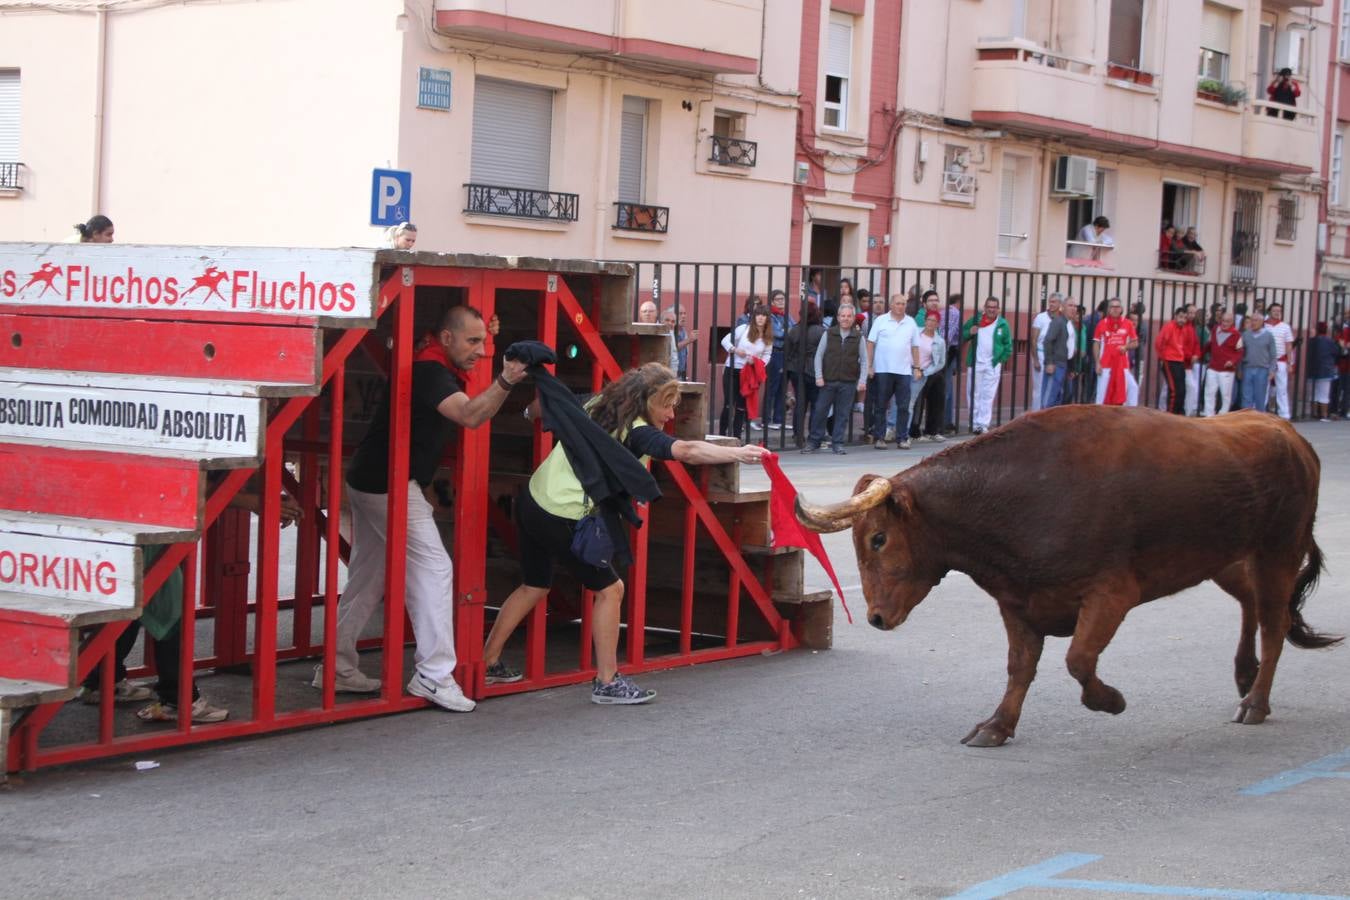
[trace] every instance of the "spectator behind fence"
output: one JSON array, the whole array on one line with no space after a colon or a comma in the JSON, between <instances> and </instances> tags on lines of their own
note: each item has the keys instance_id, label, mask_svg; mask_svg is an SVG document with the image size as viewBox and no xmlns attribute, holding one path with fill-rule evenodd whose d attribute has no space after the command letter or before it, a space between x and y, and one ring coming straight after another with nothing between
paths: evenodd
<instances>
[{"instance_id":1,"label":"spectator behind fence","mask_svg":"<svg viewBox=\"0 0 1350 900\"><path fill-rule=\"evenodd\" d=\"M1044 345L1046 333L1053 315L1050 311L1050 298L1058 303L1062 302L1062 295L1057 292L1050 295L1046 309L1042 310L1034 317L1031 327L1031 338L1028 342L1028 352L1031 371L1029 378L1030 391L1029 410L1035 411L1041 408L1041 385L1044 362Z\"/></svg>"},{"instance_id":2,"label":"spectator behind fence","mask_svg":"<svg viewBox=\"0 0 1350 900\"><path fill-rule=\"evenodd\" d=\"M972 433L981 435L991 427L994 403L1002 373L1002 365L1011 357L1012 347L1011 330L1007 321L1000 315L1001 300L991 295L985 302L983 316L972 317L963 325L962 340L970 344L967 353L967 365L970 372L967 394L972 407Z\"/></svg>"},{"instance_id":3,"label":"spectator behind fence","mask_svg":"<svg viewBox=\"0 0 1350 900\"><path fill-rule=\"evenodd\" d=\"M1298 83L1292 76L1292 70L1286 67L1281 69L1276 77L1268 86L1266 90L1269 103L1283 105L1291 108L1296 106L1297 98L1302 94ZM1282 114L1285 120L1293 120L1297 117L1293 109L1280 111L1272 107L1267 107L1266 112L1267 116L1272 117Z\"/></svg>"},{"instance_id":4,"label":"spectator behind fence","mask_svg":"<svg viewBox=\"0 0 1350 900\"><path fill-rule=\"evenodd\" d=\"M86 223L77 223L74 227L76 233L66 242L71 243L113 243L115 231L113 223L106 215L93 215Z\"/></svg>"},{"instance_id":5,"label":"spectator behind fence","mask_svg":"<svg viewBox=\"0 0 1350 900\"><path fill-rule=\"evenodd\" d=\"M1276 410L1281 419L1291 420L1292 410L1289 399L1289 370L1294 367L1295 357L1292 352L1296 343L1292 329L1283 319L1283 304L1274 303L1269 306L1266 321L1266 328L1274 338L1276 355L1275 376L1273 387Z\"/></svg>"},{"instance_id":6,"label":"spectator behind fence","mask_svg":"<svg viewBox=\"0 0 1350 900\"><path fill-rule=\"evenodd\" d=\"M1204 418L1214 415L1216 393L1219 401L1217 414L1228 413L1232 407L1233 388L1238 366L1241 361L1243 352L1242 334L1236 329L1233 313L1225 312L1220 315L1218 324L1211 331L1208 344L1209 360L1205 375L1204 397L1200 413Z\"/></svg>"},{"instance_id":7,"label":"spectator behind fence","mask_svg":"<svg viewBox=\"0 0 1350 900\"><path fill-rule=\"evenodd\" d=\"M728 351L727 367L732 373L730 389L727 400L734 404L734 417L731 423L731 432L726 431L728 408L725 400L722 414L722 434L728 433L748 441L748 436L745 432L747 416L747 400L741 388L741 380L744 368L759 359L766 367L772 356L772 329L769 310L763 306L756 306L753 311L748 322L738 326L722 340L722 348ZM757 415L750 420L751 431L763 431L763 426Z\"/></svg>"},{"instance_id":8,"label":"spectator behind fence","mask_svg":"<svg viewBox=\"0 0 1350 900\"><path fill-rule=\"evenodd\" d=\"M733 411L741 405L739 398L739 380L733 352L728 352L724 365L722 383L723 388L721 413L719 419L719 434L730 435ZM743 313L736 319L733 329L728 335L734 342L736 329L749 323L755 308L762 308L759 295L749 294L743 304ZM721 344L726 349L726 338Z\"/></svg>"},{"instance_id":9,"label":"spectator behind fence","mask_svg":"<svg viewBox=\"0 0 1350 900\"><path fill-rule=\"evenodd\" d=\"M1045 327L1040 339L1041 353L1039 358L1041 373L1039 381L1033 378L1032 393L1040 396L1039 408L1049 408L1061 404L1070 356L1072 336L1071 327L1065 314L1062 296L1057 292L1050 295L1047 304Z\"/></svg>"},{"instance_id":10,"label":"spectator behind fence","mask_svg":"<svg viewBox=\"0 0 1350 900\"><path fill-rule=\"evenodd\" d=\"M875 373L875 390L869 389L869 394L874 393L872 434L875 449L887 449L886 435L888 405L894 400L898 410L907 410L914 367L912 351L914 335L917 329L913 318L906 313L906 294L896 293L891 296L889 313L876 319L871 326L868 336L869 371ZM897 433L901 450L909 447L908 437Z\"/></svg>"},{"instance_id":11,"label":"spectator behind fence","mask_svg":"<svg viewBox=\"0 0 1350 900\"><path fill-rule=\"evenodd\" d=\"M943 314L940 296L936 290L930 288L922 292L918 310L915 316L916 329L921 331L928 318L941 319ZM917 390L917 384L911 388L910 406L905 422L896 424L897 432L912 433L910 438L917 437L918 433L913 417L916 410L922 419L923 406L916 404Z\"/></svg>"},{"instance_id":12,"label":"spectator behind fence","mask_svg":"<svg viewBox=\"0 0 1350 900\"><path fill-rule=\"evenodd\" d=\"M670 338L668 367L673 372L679 373L681 369L680 364L680 354L676 311L672 308L666 308L660 314L660 322L668 332Z\"/></svg>"},{"instance_id":13,"label":"spectator behind fence","mask_svg":"<svg viewBox=\"0 0 1350 900\"><path fill-rule=\"evenodd\" d=\"M1208 342L1209 334L1203 323L1198 320L1200 312L1197 306L1188 303L1184 306L1187 316L1188 362L1185 377L1184 415L1193 416L1197 413L1203 376L1202 358L1204 350Z\"/></svg>"},{"instance_id":14,"label":"spectator behind fence","mask_svg":"<svg viewBox=\"0 0 1350 900\"><path fill-rule=\"evenodd\" d=\"M823 271L817 267L808 271L808 280L804 299L815 301L822 311L824 317L833 317L836 313L838 305L838 299L830 296L823 286Z\"/></svg>"},{"instance_id":15,"label":"spectator behind fence","mask_svg":"<svg viewBox=\"0 0 1350 900\"><path fill-rule=\"evenodd\" d=\"M771 344L772 352L767 367L767 383L764 398L765 411L763 417L766 426L780 430L784 426L786 393L785 364L785 341L788 330L796 323L787 310L785 292L775 288L770 295L770 314L772 333Z\"/></svg>"},{"instance_id":16,"label":"spectator behind fence","mask_svg":"<svg viewBox=\"0 0 1350 900\"><path fill-rule=\"evenodd\" d=\"M414 250L418 235L418 231L415 225L409 222L402 222L387 229L385 233L385 247L389 249L406 250Z\"/></svg>"},{"instance_id":17,"label":"spectator behind fence","mask_svg":"<svg viewBox=\"0 0 1350 900\"><path fill-rule=\"evenodd\" d=\"M1338 348L1337 378L1333 386L1332 411L1331 417L1344 419L1350 412L1350 309L1343 313L1340 324L1336 330L1336 341Z\"/></svg>"},{"instance_id":18,"label":"spectator behind fence","mask_svg":"<svg viewBox=\"0 0 1350 900\"><path fill-rule=\"evenodd\" d=\"M810 433L804 453L817 452L824 441L826 424L832 413L831 450L838 455L845 454L844 441L856 394L866 389L868 372L867 343L861 328L857 326L855 308L841 302L835 324L826 329L818 344L813 360L814 379L819 392L812 415Z\"/></svg>"},{"instance_id":19,"label":"spectator behind fence","mask_svg":"<svg viewBox=\"0 0 1350 900\"><path fill-rule=\"evenodd\" d=\"M959 347L961 339L961 307L964 299L962 293L953 293L948 296L943 314L942 332L946 345L946 364L944 368L944 388L945 398L944 413L945 433L954 435L957 430L955 410L955 379L959 364Z\"/></svg>"},{"instance_id":20,"label":"spectator behind fence","mask_svg":"<svg viewBox=\"0 0 1350 900\"><path fill-rule=\"evenodd\" d=\"M798 442L802 441L811 422L810 411L817 401L818 389L814 375L813 360L825 329L819 308L813 301L807 301L806 320L793 325L788 331L785 341L785 366L788 384L796 399L793 408L793 430Z\"/></svg>"},{"instance_id":21,"label":"spectator behind fence","mask_svg":"<svg viewBox=\"0 0 1350 900\"><path fill-rule=\"evenodd\" d=\"M1178 415L1184 415L1185 386L1186 372L1190 362L1190 349L1193 333L1188 333L1187 313L1185 307L1177 307L1171 320L1160 329L1155 348L1164 385L1168 392L1168 411Z\"/></svg>"},{"instance_id":22,"label":"spectator behind fence","mask_svg":"<svg viewBox=\"0 0 1350 900\"><path fill-rule=\"evenodd\" d=\"M1138 383L1129 367L1128 351L1138 346L1138 338L1133 325L1123 315L1123 305L1119 298L1111 298L1107 303L1107 314L1101 319L1093 336L1095 351L1096 389L1095 402L1099 404L1136 406L1138 402Z\"/></svg>"},{"instance_id":23,"label":"spectator behind fence","mask_svg":"<svg viewBox=\"0 0 1350 900\"><path fill-rule=\"evenodd\" d=\"M1337 373L1336 367L1339 347L1328 335L1328 323L1320 322L1315 325L1315 335L1309 342L1307 350L1307 365L1308 377L1312 381L1314 413L1320 422L1330 422L1329 408L1331 397L1331 387Z\"/></svg>"},{"instance_id":24,"label":"spectator behind fence","mask_svg":"<svg viewBox=\"0 0 1350 900\"><path fill-rule=\"evenodd\" d=\"M934 312L925 319L922 328L914 337L914 354L918 372L914 377L908 413L908 435L911 440L926 440L932 442L943 442L943 408L945 401L945 383L943 375L946 361L946 343L939 329L940 315ZM921 420L923 436L919 435ZM934 291L934 301L938 297Z\"/></svg>"},{"instance_id":25,"label":"spectator behind fence","mask_svg":"<svg viewBox=\"0 0 1350 900\"><path fill-rule=\"evenodd\" d=\"M647 300L640 303L637 322L643 324L658 324L658 311L657 304L651 300Z\"/></svg>"},{"instance_id":26,"label":"spectator behind fence","mask_svg":"<svg viewBox=\"0 0 1350 900\"><path fill-rule=\"evenodd\" d=\"M690 332L687 327L688 313L686 307L681 306L678 310L677 321L675 332L678 355L678 367L676 373L680 380L689 380L690 369L688 364L689 354L689 347L696 343L698 336L697 332Z\"/></svg>"},{"instance_id":27,"label":"spectator behind fence","mask_svg":"<svg viewBox=\"0 0 1350 900\"><path fill-rule=\"evenodd\" d=\"M1269 386L1274 382L1276 357L1274 336L1264 326L1264 313L1258 308L1246 316L1247 329L1243 336L1243 360L1241 390L1241 408L1266 411Z\"/></svg>"}]
</instances>

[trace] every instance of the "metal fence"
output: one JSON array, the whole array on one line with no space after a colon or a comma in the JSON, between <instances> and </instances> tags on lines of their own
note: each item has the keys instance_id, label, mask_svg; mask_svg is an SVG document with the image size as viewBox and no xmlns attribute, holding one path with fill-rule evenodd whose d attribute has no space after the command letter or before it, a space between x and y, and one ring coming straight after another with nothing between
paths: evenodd
<instances>
[{"instance_id":1,"label":"metal fence","mask_svg":"<svg viewBox=\"0 0 1350 900\"><path fill-rule=\"evenodd\" d=\"M1080 308L1083 323L1109 298L1119 297L1128 309L1141 310L1141 342L1135 374L1139 384L1139 405L1157 406L1162 383L1153 338L1179 305L1194 304L1200 309L1196 324L1207 324L1216 305L1231 310L1252 309L1257 302L1280 303L1297 340L1290 351L1289 395L1295 418L1308 414L1311 397L1302 352L1317 322L1339 317L1345 306L1345 294L1337 292L1203 282L1192 276L1125 277L1106 274L957 269L858 267L816 267L762 264L679 262L636 262L632 303L635 322L639 305L647 299L685 314L687 334L697 338L688 350L684 379L708 384L708 433L719 433L726 389L722 375L726 354L719 341L732 330L751 295L767 306L771 290L784 290L789 298L788 311L795 321L804 317L811 271L819 270L825 295L838 299L842 282L847 279L856 298L860 290L885 298L898 293L907 294L912 312L922 291L937 290L944 310L951 295L959 295L962 322L977 314L984 299L997 296L1013 333L1013 355L1004 365L994 408L995 426L1032 408L1032 390L1039 391L1039 373L1033 370L1032 321L1055 291ZM1070 365L1067 402L1092 402L1096 376L1088 358L1077 357ZM956 400L953 424L968 429L972 422L964 347L952 390ZM805 430L791 427L761 435L741 434L783 448L801 444ZM788 404L805 395L804 374L784 378ZM850 424L850 439L863 431L858 420Z\"/></svg>"}]
</instances>

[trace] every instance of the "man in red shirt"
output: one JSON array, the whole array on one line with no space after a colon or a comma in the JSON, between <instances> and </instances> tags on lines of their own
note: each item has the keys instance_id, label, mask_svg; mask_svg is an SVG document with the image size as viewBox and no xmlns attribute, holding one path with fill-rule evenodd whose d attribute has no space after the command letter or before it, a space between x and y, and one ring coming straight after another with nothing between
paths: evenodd
<instances>
[{"instance_id":1,"label":"man in red shirt","mask_svg":"<svg viewBox=\"0 0 1350 900\"><path fill-rule=\"evenodd\" d=\"M1166 323L1159 332L1155 348L1159 359L1164 383L1168 391L1168 411L1180 415L1184 415L1185 385L1185 373L1193 352L1192 343L1196 341L1194 331L1188 327L1187 314L1184 307L1178 307L1172 320Z\"/></svg>"},{"instance_id":2,"label":"man in red shirt","mask_svg":"<svg viewBox=\"0 0 1350 900\"><path fill-rule=\"evenodd\" d=\"M1333 391L1332 418L1350 418L1350 312L1343 315L1340 328L1336 332L1336 338L1340 353L1337 364L1338 376L1334 386L1337 390Z\"/></svg>"},{"instance_id":3,"label":"man in red shirt","mask_svg":"<svg viewBox=\"0 0 1350 900\"><path fill-rule=\"evenodd\" d=\"M1095 346L1097 381L1096 403L1107 405L1123 405L1136 406L1138 401L1138 385L1129 365L1128 351L1138 347L1138 336L1133 323L1123 316L1123 305L1119 298L1111 298L1108 303L1106 316L1099 322L1093 337Z\"/></svg>"},{"instance_id":4,"label":"man in red shirt","mask_svg":"<svg viewBox=\"0 0 1350 900\"><path fill-rule=\"evenodd\" d=\"M1242 336L1235 326L1235 318L1233 312L1225 311L1210 336L1208 347L1210 357L1205 376L1203 404L1200 411L1201 417L1213 416L1216 394L1221 401L1217 413L1222 414L1230 412L1235 376L1242 359Z\"/></svg>"}]
</instances>

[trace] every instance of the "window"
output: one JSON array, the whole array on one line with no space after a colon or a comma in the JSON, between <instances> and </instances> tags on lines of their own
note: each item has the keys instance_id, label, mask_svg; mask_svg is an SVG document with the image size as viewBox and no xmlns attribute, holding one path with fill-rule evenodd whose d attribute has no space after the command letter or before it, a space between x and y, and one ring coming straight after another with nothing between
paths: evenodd
<instances>
[{"instance_id":1,"label":"window","mask_svg":"<svg viewBox=\"0 0 1350 900\"><path fill-rule=\"evenodd\" d=\"M1111 0L1108 52L1109 62L1135 69L1141 69L1144 25L1144 0Z\"/></svg>"},{"instance_id":2,"label":"window","mask_svg":"<svg viewBox=\"0 0 1350 900\"><path fill-rule=\"evenodd\" d=\"M1282 241L1295 241L1297 237L1297 224L1300 217L1300 197L1295 193L1286 191L1280 194L1277 204L1277 216L1276 239Z\"/></svg>"},{"instance_id":3,"label":"window","mask_svg":"<svg viewBox=\"0 0 1350 900\"><path fill-rule=\"evenodd\" d=\"M842 130L848 128L848 120L853 38L853 20L851 16L832 12L828 27L825 66L825 84L823 110L823 125L827 128Z\"/></svg>"},{"instance_id":4,"label":"window","mask_svg":"<svg viewBox=\"0 0 1350 900\"><path fill-rule=\"evenodd\" d=\"M1104 216L1109 219L1113 216L1115 171L1098 168L1095 190L1095 196L1070 199L1067 203L1067 240L1074 241L1081 240L1082 230L1099 216Z\"/></svg>"},{"instance_id":5,"label":"window","mask_svg":"<svg viewBox=\"0 0 1350 900\"><path fill-rule=\"evenodd\" d=\"M624 96L620 131L618 201L625 203L643 203L645 198L645 186L649 101L644 98Z\"/></svg>"},{"instance_id":6,"label":"window","mask_svg":"<svg viewBox=\"0 0 1350 900\"><path fill-rule=\"evenodd\" d=\"M477 184L545 191L549 190L553 93L552 89L512 82L479 78L475 80L471 171L470 180Z\"/></svg>"},{"instance_id":7,"label":"window","mask_svg":"<svg viewBox=\"0 0 1350 900\"><path fill-rule=\"evenodd\" d=\"M757 155L757 143L745 139L747 118L745 113L718 109L714 112L709 161L717 165L747 168L755 166Z\"/></svg>"},{"instance_id":8,"label":"window","mask_svg":"<svg viewBox=\"0 0 1350 900\"><path fill-rule=\"evenodd\" d=\"M20 89L19 72L14 70L0 70L0 165L19 162L20 136L19 131Z\"/></svg>"},{"instance_id":9,"label":"window","mask_svg":"<svg viewBox=\"0 0 1350 900\"><path fill-rule=\"evenodd\" d=\"M1029 260L1029 239L1032 192L1035 180L1030 158L1004 154L1001 173L998 227L997 255L1001 261L1023 263Z\"/></svg>"},{"instance_id":10,"label":"window","mask_svg":"<svg viewBox=\"0 0 1350 900\"><path fill-rule=\"evenodd\" d=\"M1194 186L1167 182L1163 183L1161 229L1170 225L1182 231L1189 227L1198 226L1200 188Z\"/></svg>"},{"instance_id":11,"label":"window","mask_svg":"<svg viewBox=\"0 0 1350 900\"><path fill-rule=\"evenodd\" d=\"M1342 60L1350 60L1350 5L1343 5L1341 12L1341 16L1339 28L1338 53L1338 58Z\"/></svg>"},{"instance_id":12,"label":"window","mask_svg":"<svg viewBox=\"0 0 1350 900\"><path fill-rule=\"evenodd\" d=\"M1198 76L1200 80L1213 80L1225 85L1228 81L1233 15L1232 11L1206 2L1202 9L1202 19L1200 37L1200 52Z\"/></svg>"},{"instance_id":13,"label":"window","mask_svg":"<svg viewBox=\"0 0 1350 900\"><path fill-rule=\"evenodd\" d=\"M942 179L942 193L945 198L973 202L976 188L976 176L971 170L969 159L969 150L965 145L947 144L944 150L944 158Z\"/></svg>"},{"instance_id":14,"label":"window","mask_svg":"<svg viewBox=\"0 0 1350 900\"><path fill-rule=\"evenodd\" d=\"M1237 189L1233 216L1231 280L1235 283L1254 284L1256 278L1260 230L1262 195L1259 191Z\"/></svg>"},{"instance_id":15,"label":"window","mask_svg":"<svg viewBox=\"0 0 1350 900\"><path fill-rule=\"evenodd\" d=\"M1341 188L1343 164L1343 132L1338 131L1333 136L1328 193L1329 204L1334 207L1341 204Z\"/></svg>"}]
</instances>

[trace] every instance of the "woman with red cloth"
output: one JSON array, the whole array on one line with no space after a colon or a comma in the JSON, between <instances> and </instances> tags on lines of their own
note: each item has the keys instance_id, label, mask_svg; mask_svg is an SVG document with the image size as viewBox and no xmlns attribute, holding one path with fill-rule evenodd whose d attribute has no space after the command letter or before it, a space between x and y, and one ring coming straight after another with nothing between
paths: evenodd
<instances>
[{"instance_id":1,"label":"woman with red cloth","mask_svg":"<svg viewBox=\"0 0 1350 900\"><path fill-rule=\"evenodd\" d=\"M728 351L728 365L733 374L731 386L733 399L736 404L732 430L733 435L743 438L748 408L753 403L753 411L748 413L752 430L763 430L759 419L758 396L758 384L748 397L742 389L741 380L746 377L745 369L749 364L752 373L757 370L753 363L758 360L766 367L772 354L772 333L768 308L758 304L753 310L747 322L737 326L732 333L723 338L722 347Z\"/></svg>"},{"instance_id":2,"label":"woman with red cloth","mask_svg":"<svg viewBox=\"0 0 1350 900\"><path fill-rule=\"evenodd\" d=\"M1093 337L1095 345L1097 380L1096 403L1100 405L1123 405L1136 406L1138 401L1138 384L1130 369L1128 351L1137 348L1139 342L1137 333L1132 322L1123 316L1123 305L1118 297L1109 299L1106 317L1099 322Z\"/></svg>"}]
</instances>

